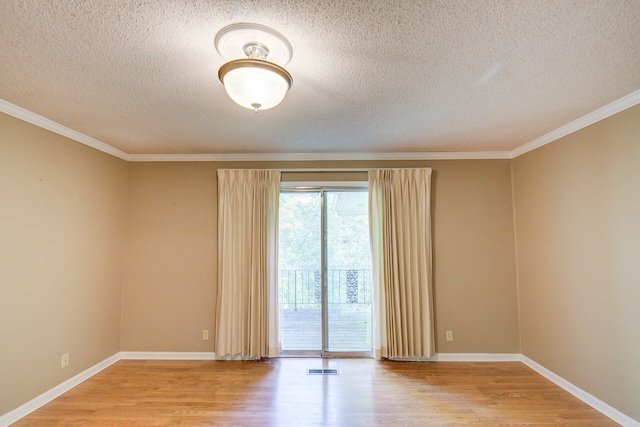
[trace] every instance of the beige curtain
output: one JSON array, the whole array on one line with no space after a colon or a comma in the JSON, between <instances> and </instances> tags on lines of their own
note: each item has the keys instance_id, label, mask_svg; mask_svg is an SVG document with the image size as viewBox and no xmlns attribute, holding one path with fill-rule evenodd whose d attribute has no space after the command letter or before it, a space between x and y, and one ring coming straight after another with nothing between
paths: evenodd
<instances>
[{"instance_id":1,"label":"beige curtain","mask_svg":"<svg viewBox=\"0 0 640 427\"><path fill-rule=\"evenodd\" d=\"M423 169L375 170L369 171L369 194L370 232L372 255L373 315L373 354L377 358L404 359L432 358L435 353L433 326L431 229L430 206L431 168Z\"/></svg>"},{"instance_id":2,"label":"beige curtain","mask_svg":"<svg viewBox=\"0 0 640 427\"><path fill-rule=\"evenodd\" d=\"M218 170L218 285L216 307L215 353L217 358L230 358L253 359L265 357L277 357L279 353L277 315L277 235L280 171L272 170Z\"/></svg>"}]
</instances>

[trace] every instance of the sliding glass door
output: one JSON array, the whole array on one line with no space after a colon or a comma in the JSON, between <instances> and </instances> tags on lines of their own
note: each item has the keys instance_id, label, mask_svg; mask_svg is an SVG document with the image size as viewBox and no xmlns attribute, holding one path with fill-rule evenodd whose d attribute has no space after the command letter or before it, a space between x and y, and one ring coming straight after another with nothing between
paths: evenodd
<instances>
[{"instance_id":1,"label":"sliding glass door","mask_svg":"<svg viewBox=\"0 0 640 427\"><path fill-rule=\"evenodd\" d=\"M322 325L322 256L321 233L322 227L321 194L317 192L280 192L279 219L278 278L278 288L280 337L283 352L307 352L315 354L323 350Z\"/></svg>"},{"instance_id":2,"label":"sliding glass door","mask_svg":"<svg viewBox=\"0 0 640 427\"><path fill-rule=\"evenodd\" d=\"M370 283L370 254L368 216L368 191L328 191L324 193L325 235L325 316L325 352L369 352L371 347L371 306Z\"/></svg>"},{"instance_id":3,"label":"sliding glass door","mask_svg":"<svg viewBox=\"0 0 640 427\"><path fill-rule=\"evenodd\" d=\"M348 355L369 355L371 344L371 303L367 189L328 189L324 188L301 191L283 191L280 196L279 269L279 314L280 332L283 354Z\"/></svg>"}]
</instances>

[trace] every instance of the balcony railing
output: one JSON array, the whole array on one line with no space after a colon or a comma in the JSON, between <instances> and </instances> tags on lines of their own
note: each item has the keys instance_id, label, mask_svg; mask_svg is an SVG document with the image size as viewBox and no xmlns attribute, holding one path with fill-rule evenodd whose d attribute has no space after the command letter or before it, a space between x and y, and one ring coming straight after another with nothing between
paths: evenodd
<instances>
[{"instance_id":1,"label":"balcony railing","mask_svg":"<svg viewBox=\"0 0 640 427\"><path fill-rule=\"evenodd\" d=\"M281 309L319 308L322 302L321 289L321 270L278 270L278 279L279 305ZM327 303L330 309L347 305L353 307L360 305L367 305L371 303L370 284L371 270L361 269L348 269L344 270L328 270L326 275L327 293Z\"/></svg>"}]
</instances>

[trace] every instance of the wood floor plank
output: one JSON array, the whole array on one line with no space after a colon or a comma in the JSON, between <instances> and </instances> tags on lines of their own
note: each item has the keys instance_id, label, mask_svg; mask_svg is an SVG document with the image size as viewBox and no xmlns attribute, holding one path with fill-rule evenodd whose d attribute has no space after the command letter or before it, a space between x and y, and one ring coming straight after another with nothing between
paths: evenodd
<instances>
[{"instance_id":1,"label":"wood floor plank","mask_svg":"<svg viewBox=\"0 0 640 427\"><path fill-rule=\"evenodd\" d=\"M262 361L120 361L19 421L13 426L172 426L179 425L256 426L415 426L510 425L612 426L617 424L519 362L481 363L447 362L394 362L365 359L298 359L282 358ZM340 375L307 375L308 368L337 368Z\"/></svg>"}]
</instances>

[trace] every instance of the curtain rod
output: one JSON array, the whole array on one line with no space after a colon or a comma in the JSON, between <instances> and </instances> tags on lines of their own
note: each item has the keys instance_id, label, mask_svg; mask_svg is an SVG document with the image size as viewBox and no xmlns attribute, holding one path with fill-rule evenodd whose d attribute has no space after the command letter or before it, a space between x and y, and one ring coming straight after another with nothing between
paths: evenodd
<instances>
[{"instance_id":1,"label":"curtain rod","mask_svg":"<svg viewBox=\"0 0 640 427\"><path fill-rule=\"evenodd\" d=\"M351 173L364 172L368 172L372 168L285 168L281 169L277 169L283 172L347 172Z\"/></svg>"},{"instance_id":2,"label":"curtain rod","mask_svg":"<svg viewBox=\"0 0 640 427\"><path fill-rule=\"evenodd\" d=\"M406 168L377 168L372 168L284 168L280 169L274 168L283 172L367 172L373 170L412 170L427 169L431 169L430 167Z\"/></svg>"},{"instance_id":3,"label":"curtain rod","mask_svg":"<svg viewBox=\"0 0 640 427\"><path fill-rule=\"evenodd\" d=\"M307 172L344 172L351 173L364 172L368 172L372 170L408 170L431 169L430 167L408 168L377 168L372 168L221 168L218 170L277 170L284 173Z\"/></svg>"}]
</instances>

